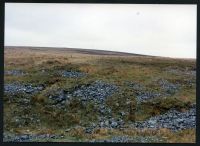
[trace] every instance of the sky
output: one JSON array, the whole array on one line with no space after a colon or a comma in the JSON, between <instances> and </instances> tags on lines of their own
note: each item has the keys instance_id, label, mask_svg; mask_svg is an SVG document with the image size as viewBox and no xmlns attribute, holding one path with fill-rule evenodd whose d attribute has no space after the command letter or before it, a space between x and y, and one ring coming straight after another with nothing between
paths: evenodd
<instances>
[{"instance_id":1,"label":"sky","mask_svg":"<svg viewBox=\"0 0 200 146\"><path fill-rule=\"evenodd\" d=\"M107 50L125 52L148 55L160 56L178 58L196 58L196 18L197 5L163 5L159 4L155 5L139 4L66 4L18 3L6 3L5 8L5 46L28 46L51 47L60 47L79 48L90 49Z\"/></svg>"}]
</instances>

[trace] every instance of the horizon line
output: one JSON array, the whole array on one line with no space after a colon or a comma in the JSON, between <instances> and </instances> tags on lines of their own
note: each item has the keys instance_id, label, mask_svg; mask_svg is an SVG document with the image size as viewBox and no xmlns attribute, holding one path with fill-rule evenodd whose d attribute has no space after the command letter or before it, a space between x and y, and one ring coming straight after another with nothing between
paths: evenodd
<instances>
[{"instance_id":1,"label":"horizon line","mask_svg":"<svg viewBox=\"0 0 200 146\"><path fill-rule=\"evenodd\" d=\"M88 50L86 51L91 50L98 51L113 52L126 54L133 55L143 56L150 57L156 57L160 58L158 57L164 58L179 59L194 60L196 60L196 58L185 58L179 57L181 58L177 57L173 57L161 56L152 55L144 54L133 53L129 52L117 51L108 50L100 49L87 48L83 48L67 47L61 47L55 46L57 47L52 46L54 47L46 46L29 46L25 45L27 46L23 46L19 45L21 46L11 45L4 45L4 49L6 47L20 47L27 48L25 47L36 48L55 48L62 49L60 48L65 49L73 49L77 50L75 49Z\"/></svg>"}]
</instances>

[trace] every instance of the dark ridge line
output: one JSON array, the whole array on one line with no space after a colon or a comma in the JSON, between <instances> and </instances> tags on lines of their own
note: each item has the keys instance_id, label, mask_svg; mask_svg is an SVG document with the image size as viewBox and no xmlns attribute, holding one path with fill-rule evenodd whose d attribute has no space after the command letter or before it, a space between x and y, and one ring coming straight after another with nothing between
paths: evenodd
<instances>
[{"instance_id":1,"label":"dark ridge line","mask_svg":"<svg viewBox=\"0 0 200 146\"><path fill-rule=\"evenodd\" d=\"M91 55L103 55L107 56L105 55L118 56L131 56L144 57L148 57L159 58L168 59L185 60L195 60L195 58L178 58L168 57L158 56L148 55L138 54L123 52L115 51L103 50L91 49L75 48L59 47L45 47L29 46L4 46L5 49L12 48L20 49L20 48L24 49L26 48L32 50L44 51L48 51L49 48L50 50L59 49L59 51L72 51L74 53L86 54ZM48 50L41 50L42 49L47 49Z\"/></svg>"},{"instance_id":2,"label":"dark ridge line","mask_svg":"<svg viewBox=\"0 0 200 146\"><path fill-rule=\"evenodd\" d=\"M90 49L76 48L72 48L56 47L39 47L23 46L5 46L5 48L17 48L15 49L20 48L18 49L22 48L26 48L34 50L47 49L61 49L58 51L71 51L80 53L84 54L88 54L103 55L122 55L137 56L148 56L150 55L146 55L138 54L130 53L115 51L102 50ZM66 50L63 50L64 49Z\"/></svg>"}]
</instances>

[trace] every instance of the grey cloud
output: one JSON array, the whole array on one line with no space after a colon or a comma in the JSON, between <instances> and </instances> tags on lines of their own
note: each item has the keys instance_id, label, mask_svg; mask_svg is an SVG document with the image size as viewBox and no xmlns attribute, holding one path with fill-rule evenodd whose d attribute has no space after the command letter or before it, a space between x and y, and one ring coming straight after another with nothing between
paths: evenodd
<instances>
[{"instance_id":1,"label":"grey cloud","mask_svg":"<svg viewBox=\"0 0 200 146\"><path fill-rule=\"evenodd\" d=\"M58 47L72 47L79 48L100 49L145 54L171 57L192 58L196 58L196 5L127 5L123 4L117 5L107 4L25 4L19 3L17 4L7 3L5 11L5 45L22 45Z\"/></svg>"}]
</instances>

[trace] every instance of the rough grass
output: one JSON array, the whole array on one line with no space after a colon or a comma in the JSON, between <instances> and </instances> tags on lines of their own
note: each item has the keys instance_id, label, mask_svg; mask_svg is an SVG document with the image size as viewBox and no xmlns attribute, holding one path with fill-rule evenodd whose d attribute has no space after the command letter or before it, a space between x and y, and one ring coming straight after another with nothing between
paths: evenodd
<instances>
[{"instance_id":1,"label":"rough grass","mask_svg":"<svg viewBox=\"0 0 200 146\"><path fill-rule=\"evenodd\" d=\"M186 110L191 104L196 102L196 86L191 87L185 86L179 90L179 92L168 98L158 99L138 105L136 104L135 97L130 88L124 82L131 81L138 82L151 89L159 92L159 87L156 86L151 82L159 78L163 78L173 83L177 83L184 85L189 77L186 75L177 75L166 72L166 68L174 68L182 70L187 69L195 69L196 64L195 60L189 60L166 58L129 56L125 57L119 56L105 56L76 53L60 52L57 50L44 50L22 49L17 49L5 49L5 70L20 69L29 74L28 75L19 77L11 76L4 76L5 83L15 82L28 83L35 85L41 84L45 86L45 89L31 98L31 103L30 110L26 111L19 109L19 105L18 100L25 98L20 95L17 97L15 102L9 102L8 97L4 95L4 128L9 131L23 131L23 129L28 128L33 131L41 132L41 129L48 129L54 133L64 128L67 128L78 125L86 125L90 122L96 121L99 115L97 113L93 102L89 102L87 105L83 105L76 99L75 99L65 107L66 111L61 110L54 108L48 106L48 95L54 94L57 89L62 89L69 92L80 86L89 84L96 80L102 80L119 86L120 92L117 92L106 100L106 105L112 109L112 117L118 117L121 111L125 111L129 113L124 119L126 121L144 120L152 116L164 113L171 108L175 108L178 110ZM147 130L143 131L128 130L122 131L110 131L107 129L97 129L93 135L85 135L82 128L76 128L72 131L71 131L65 135L65 139L59 141L75 141L98 138L105 138L117 134L128 134L132 136L136 136L153 135L160 136L167 142L195 142L195 129L181 131L177 133L173 133L165 129L154 131ZM27 126L20 128L13 122L14 116L26 114L27 111L31 113L28 114L37 114L41 120L41 125L29 123ZM83 78L74 79L62 78L56 74L55 70L71 70L84 72L90 75ZM48 74L42 74L41 70L45 70Z\"/></svg>"},{"instance_id":2,"label":"rough grass","mask_svg":"<svg viewBox=\"0 0 200 146\"><path fill-rule=\"evenodd\" d=\"M143 103L139 105L137 105L137 110L135 114L136 114L137 121L142 121L147 119L151 117L152 116L154 116L162 114L173 108L179 111L186 111L191 106L191 102L189 101L184 101L178 98L173 97L169 97L167 98L163 98L165 99L160 98L146 102Z\"/></svg>"}]
</instances>

